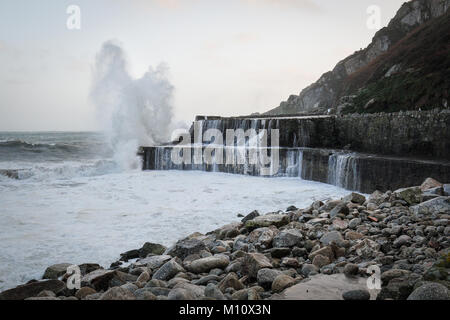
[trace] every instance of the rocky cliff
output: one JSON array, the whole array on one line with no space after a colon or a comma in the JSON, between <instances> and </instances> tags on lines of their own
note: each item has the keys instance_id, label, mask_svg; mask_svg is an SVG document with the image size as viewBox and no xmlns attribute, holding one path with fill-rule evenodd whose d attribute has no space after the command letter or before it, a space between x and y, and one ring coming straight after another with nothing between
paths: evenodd
<instances>
[{"instance_id":1,"label":"rocky cliff","mask_svg":"<svg viewBox=\"0 0 450 320\"><path fill-rule=\"evenodd\" d=\"M354 109L354 99L370 84L379 79L388 78L401 70L409 70L410 78L419 77L425 81L428 74L410 74L417 69L406 68L399 63L392 63L390 52L396 48L395 60L400 60L408 58L409 54L416 52L418 48L429 48L430 41L426 41L431 34L435 37L431 41L434 59L427 60L421 59L425 55L419 55L413 63L432 64L433 70L446 66L444 72L448 74L448 50L449 20L447 11L450 6L450 0L414 0L403 4L395 16L386 27L376 33L370 45L366 48L356 52L338 63L333 70L322 75L319 80L303 90L299 95L291 95L287 101L281 103L278 107L266 113L270 115L308 113L313 114L324 114L331 108L332 112L351 111L362 111ZM417 108L413 102L418 102L418 107L425 106L431 102L424 97L421 102L418 96L419 101L400 101L409 105L395 108L396 110ZM435 107L441 107L436 105L437 100L442 106L447 107L446 93L433 101ZM374 104L373 97L365 91L365 95L361 100L365 101L364 106ZM394 86L395 83L382 83L378 86ZM396 45L404 42L408 45L403 46L400 51ZM368 67L377 62L376 72ZM444 77L445 85L441 85L438 89L445 89L448 84ZM390 103L389 99L384 99L383 106ZM434 81L442 80L440 74ZM384 111L377 107L375 111ZM381 70L385 71L389 67L381 76ZM416 48L411 44L416 43ZM428 65L425 69L429 69ZM363 102L359 101L359 105Z\"/></svg>"}]
</instances>

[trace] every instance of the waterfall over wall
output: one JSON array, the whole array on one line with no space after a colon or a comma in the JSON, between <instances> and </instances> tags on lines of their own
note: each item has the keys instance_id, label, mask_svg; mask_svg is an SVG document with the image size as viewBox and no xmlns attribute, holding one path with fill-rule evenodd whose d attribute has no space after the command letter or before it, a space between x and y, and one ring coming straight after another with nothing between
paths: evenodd
<instances>
[{"instance_id":1,"label":"waterfall over wall","mask_svg":"<svg viewBox=\"0 0 450 320\"><path fill-rule=\"evenodd\" d=\"M255 147L262 148L258 143L259 136L245 135L244 151L246 152L243 163L239 163L237 157L238 152L242 152L243 145L229 146L226 142L227 129L244 132L267 132L267 144L262 149L270 155L272 150L279 151L279 169L270 168L271 174L276 177L292 177L332 184L346 189L368 193L378 190L382 191L393 190L408 185L420 185L428 176L443 181L450 181L450 112L408 112L393 114L269 118L227 118L198 116L190 130L191 142L196 147L190 150L192 156L199 147L201 154L211 141L202 141L202 136L196 137L194 127L203 133L210 129L217 129L223 141L213 141L223 147L224 153L229 149L233 149L234 164L210 163L194 163L174 164L171 160L173 145L143 148L143 170L196 170L261 176L261 167L252 163L248 151ZM277 147L270 145L272 129L279 129L279 143ZM217 156L213 153L213 160L217 160ZM433 156L433 160L423 160Z\"/></svg>"}]
</instances>

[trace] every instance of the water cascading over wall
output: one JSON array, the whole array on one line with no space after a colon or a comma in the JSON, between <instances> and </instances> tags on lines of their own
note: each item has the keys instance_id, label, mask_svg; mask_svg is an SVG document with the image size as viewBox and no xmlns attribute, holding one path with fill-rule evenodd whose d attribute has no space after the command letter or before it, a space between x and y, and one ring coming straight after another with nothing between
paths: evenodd
<instances>
[{"instance_id":1,"label":"water cascading over wall","mask_svg":"<svg viewBox=\"0 0 450 320\"><path fill-rule=\"evenodd\" d=\"M327 116L279 118L241 118L197 117L196 120L203 133L209 129L216 129L222 132L225 144L227 129L257 130L267 130L269 142L271 141L270 129L279 129L279 170L271 173L276 177L292 177L332 184L346 189L369 193L377 189L383 191L396 189L406 185L419 185L427 177L434 177L444 182L450 182L450 150L446 149L450 139L450 113L425 112L420 114L410 113L371 115L355 115L343 117ZM243 164L185 164L177 165L172 162L170 157L173 146L143 147L144 154L143 168L147 170L196 170L251 175L260 176L260 166L249 163L248 154ZM194 140L194 125L190 131L193 143L202 143ZM383 154L373 154L378 145ZM424 160L423 157L433 156L434 160ZM268 153L272 148L268 143Z\"/></svg>"}]
</instances>

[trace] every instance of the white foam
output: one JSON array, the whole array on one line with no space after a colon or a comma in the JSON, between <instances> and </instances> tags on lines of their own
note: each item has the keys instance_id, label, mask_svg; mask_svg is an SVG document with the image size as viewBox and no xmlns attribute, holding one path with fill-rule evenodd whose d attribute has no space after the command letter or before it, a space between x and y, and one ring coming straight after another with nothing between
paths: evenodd
<instances>
[{"instance_id":1,"label":"white foam","mask_svg":"<svg viewBox=\"0 0 450 320\"><path fill-rule=\"evenodd\" d=\"M246 214L256 209L261 213L285 209L289 206L306 207L314 200L345 196L348 191L329 185L292 178L266 178L216 173L177 171L159 171L145 172L138 171L125 173L73 178L69 180L19 181L9 180L0 184L0 291L15 286L34 278L39 279L47 266L57 263L77 263L96 262L106 267L118 259L121 252L140 247L147 241L170 245L180 238L197 231L205 233L233 221L238 221L237 214Z\"/></svg>"}]
</instances>

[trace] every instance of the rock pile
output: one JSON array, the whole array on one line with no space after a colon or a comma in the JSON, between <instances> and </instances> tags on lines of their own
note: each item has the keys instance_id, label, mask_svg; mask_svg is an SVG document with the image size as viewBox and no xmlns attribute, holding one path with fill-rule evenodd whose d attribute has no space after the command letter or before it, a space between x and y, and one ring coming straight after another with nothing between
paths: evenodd
<instances>
[{"instance_id":1,"label":"rock pile","mask_svg":"<svg viewBox=\"0 0 450 320\"><path fill-rule=\"evenodd\" d=\"M293 286L300 286L315 275L328 276L342 273L347 277L368 277L367 269L376 265L380 271L381 290L377 291L377 299L448 299L450 284L450 225L450 201L449 186L428 178L420 187L411 187L383 193L376 191L369 196L352 193L340 200L316 201L304 209L289 207L287 211L262 215L254 211L240 222L228 225L204 235L197 233L179 241L170 249L157 244L147 243L141 248L121 254L121 261L114 262L108 270L94 264L80 265L81 275L81 289L68 289L65 282L69 276L62 270L68 265L62 264L49 267L45 272L46 281L35 281L0 293L0 299L23 299L46 300L60 299L103 300L193 300L197 299L216 300L251 300L268 299ZM369 299L370 293L364 290L353 290L344 293L342 298L352 300ZM125 267L124 261L129 261Z\"/></svg>"}]
</instances>

